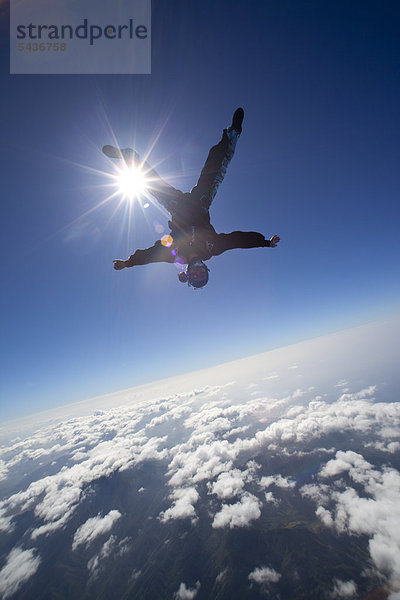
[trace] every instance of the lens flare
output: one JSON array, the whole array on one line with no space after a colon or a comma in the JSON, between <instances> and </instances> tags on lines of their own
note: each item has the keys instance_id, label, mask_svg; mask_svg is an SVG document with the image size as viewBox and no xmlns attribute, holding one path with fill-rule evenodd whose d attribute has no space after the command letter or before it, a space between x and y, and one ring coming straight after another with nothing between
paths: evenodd
<instances>
[{"instance_id":1,"label":"lens flare","mask_svg":"<svg viewBox=\"0 0 400 600\"><path fill-rule=\"evenodd\" d=\"M173 240L172 236L168 235L164 235L161 239L161 244L166 247L168 248L172 246Z\"/></svg>"}]
</instances>

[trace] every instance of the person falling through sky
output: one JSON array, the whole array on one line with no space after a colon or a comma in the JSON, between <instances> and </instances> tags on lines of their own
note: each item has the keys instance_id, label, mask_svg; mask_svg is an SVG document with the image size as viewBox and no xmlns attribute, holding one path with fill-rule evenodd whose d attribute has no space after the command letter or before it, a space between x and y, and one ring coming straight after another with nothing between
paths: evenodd
<instances>
[{"instance_id":1,"label":"person falling through sky","mask_svg":"<svg viewBox=\"0 0 400 600\"><path fill-rule=\"evenodd\" d=\"M237 141L242 131L244 112L242 108L238 108L233 115L231 127L223 130L221 141L211 148L197 183L190 192L184 193L166 182L145 161L140 164L140 168L150 182L149 191L164 208L170 213L171 219L168 223L171 232L149 248L136 250L127 260L114 259L114 269L119 270L130 267L157 262L179 263L187 266L178 276L180 281L194 288L203 288L209 281L209 270L204 261L219 255L228 250L239 248L269 247L275 248L280 240L278 234L266 239L262 233L237 231L217 234L210 222L209 210L219 187L224 178L228 166L234 154ZM119 149L112 146L104 146L103 151L108 157L123 160L129 165L139 164L141 159L133 149Z\"/></svg>"}]
</instances>

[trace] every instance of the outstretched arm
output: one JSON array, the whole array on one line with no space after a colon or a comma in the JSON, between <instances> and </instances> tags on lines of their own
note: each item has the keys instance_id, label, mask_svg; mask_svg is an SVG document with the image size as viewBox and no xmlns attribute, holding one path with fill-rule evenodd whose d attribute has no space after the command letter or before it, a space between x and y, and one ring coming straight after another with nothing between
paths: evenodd
<instances>
[{"instance_id":1,"label":"outstretched arm","mask_svg":"<svg viewBox=\"0 0 400 600\"><path fill-rule=\"evenodd\" d=\"M218 234L216 243L213 250L213 255L218 255L228 250L239 248L243 249L259 247L268 247L275 248L280 240L279 236L275 235L269 239L266 239L263 234L256 232L248 232L237 231L227 234Z\"/></svg>"},{"instance_id":2,"label":"outstretched arm","mask_svg":"<svg viewBox=\"0 0 400 600\"><path fill-rule=\"evenodd\" d=\"M170 249L162 245L160 241L157 241L152 247L142 250L138 250L126 260L117 259L113 261L115 270L121 270L125 268L139 265L143 265L155 262L165 262L174 263L175 258L171 253Z\"/></svg>"}]
</instances>

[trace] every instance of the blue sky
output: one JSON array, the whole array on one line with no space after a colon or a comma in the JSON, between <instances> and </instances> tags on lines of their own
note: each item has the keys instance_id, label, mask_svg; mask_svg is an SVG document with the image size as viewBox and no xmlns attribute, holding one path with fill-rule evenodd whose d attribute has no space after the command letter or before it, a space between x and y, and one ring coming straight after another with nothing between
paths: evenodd
<instances>
[{"instance_id":1,"label":"blue sky","mask_svg":"<svg viewBox=\"0 0 400 600\"><path fill-rule=\"evenodd\" d=\"M9 76L6 18L2 22L1 71L1 157L3 177L1 255L1 416L11 418L176 374L213 365L395 314L399 304L399 77L399 5L394 2L206 2L156 2L153 8L151 76ZM153 205L144 210L135 205L133 220L128 221L128 207L115 199L98 207L107 194L105 178L94 172L110 169L100 149L116 137L122 146L132 145L142 155L154 145L149 160L173 185L187 191L195 184L209 149L219 138L237 105L245 108L244 130L229 170L210 211L216 231L257 230L269 237L277 232L283 240L277 249L236 250L210 260L210 285L198 293L178 283L174 265L157 264L114 272L111 260L126 257L136 249L151 246L157 237L154 223L167 224L164 214Z\"/></svg>"}]
</instances>

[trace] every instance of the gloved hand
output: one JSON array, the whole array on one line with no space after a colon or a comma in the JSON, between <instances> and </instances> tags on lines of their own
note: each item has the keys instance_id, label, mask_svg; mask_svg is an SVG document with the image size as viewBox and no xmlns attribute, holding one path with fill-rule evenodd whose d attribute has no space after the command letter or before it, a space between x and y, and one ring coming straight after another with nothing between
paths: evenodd
<instances>
[{"instance_id":1,"label":"gloved hand","mask_svg":"<svg viewBox=\"0 0 400 600\"><path fill-rule=\"evenodd\" d=\"M278 235L274 235L274 236L270 238L270 247L274 248L275 247L276 247L280 240L280 237Z\"/></svg>"},{"instance_id":2,"label":"gloved hand","mask_svg":"<svg viewBox=\"0 0 400 600\"><path fill-rule=\"evenodd\" d=\"M115 270L121 270L127 267L126 262L125 260L124 260L117 259L113 261Z\"/></svg>"}]
</instances>

